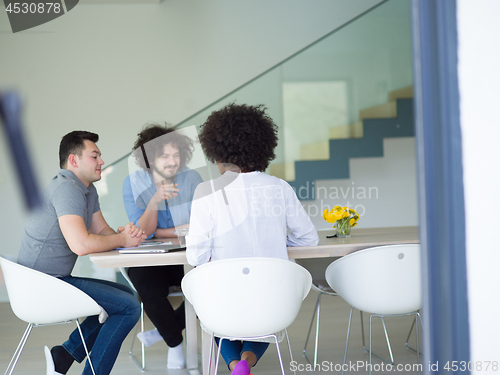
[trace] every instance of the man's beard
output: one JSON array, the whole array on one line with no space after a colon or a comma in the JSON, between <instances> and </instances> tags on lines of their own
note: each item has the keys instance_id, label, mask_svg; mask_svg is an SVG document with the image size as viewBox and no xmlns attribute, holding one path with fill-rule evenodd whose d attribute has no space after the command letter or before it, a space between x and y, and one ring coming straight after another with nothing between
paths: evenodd
<instances>
[{"instance_id":1,"label":"man's beard","mask_svg":"<svg viewBox=\"0 0 500 375\"><path fill-rule=\"evenodd\" d=\"M153 170L164 179L171 179L175 178L176 174L177 174L178 170L178 166L174 166L177 168L173 173L168 172L168 175L165 170L166 169L159 170L154 164L153 166Z\"/></svg>"}]
</instances>

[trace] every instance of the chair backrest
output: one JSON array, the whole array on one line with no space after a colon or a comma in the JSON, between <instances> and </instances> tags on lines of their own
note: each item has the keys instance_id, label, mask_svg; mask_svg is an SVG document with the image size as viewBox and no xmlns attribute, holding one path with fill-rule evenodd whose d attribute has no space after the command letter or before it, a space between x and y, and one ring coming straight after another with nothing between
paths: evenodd
<instances>
[{"instance_id":1,"label":"chair backrest","mask_svg":"<svg viewBox=\"0 0 500 375\"><path fill-rule=\"evenodd\" d=\"M185 275L181 285L185 296L193 306L204 328L220 336L247 337L254 337L278 332L288 327L295 319L300 309L303 300L307 295L311 287L312 278L308 271L299 265L287 260L268 258L237 258L210 262L195 268Z\"/></svg>"},{"instance_id":2,"label":"chair backrest","mask_svg":"<svg viewBox=\"0 0 500 375\"><path fill-rule=\"evenodd\" d=\"M421 308L421 277L420 244L415 244L380 246L362 250L348 255L330 264L326 271L326 279L330 286L349 304L359 310L379 314L401 314L416 311Z\"/></svg>"},{"instance_id":3,"label":"chair backrest","mask_svg":"<svg viewBox=\"0 0 500 375\"><path fill-rule=\"evenodd\" d=\"M59 322L100 314L101 308L92 298L77 288L57 278L15 263L4 256L0 256L0 261L11 306L13 311L17 317L29 323L46 324Z\"/></svg>"}]
</instances>

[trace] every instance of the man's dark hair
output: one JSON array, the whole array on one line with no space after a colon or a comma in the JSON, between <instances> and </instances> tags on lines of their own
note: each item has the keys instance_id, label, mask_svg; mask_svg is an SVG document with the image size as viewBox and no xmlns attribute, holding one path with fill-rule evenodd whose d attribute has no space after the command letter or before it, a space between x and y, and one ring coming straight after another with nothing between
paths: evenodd
<instances>
[{"instance_id":1,"label":"man's dark hair","mask_svg":"<svg viewBox=\"0 0 500 375\"><path fill-rule=\"evenodd\" d=\"M66 165L69 155L73 154L81 157L83 149L85 148L84 141L89 140L97 144L99 137L97 134L86 131L74 131L65 135L61 140L59 150L60 168L64 169Z\"/></svg>"},{"instance_id":2,"label":"man's dark hair","mask_svg":"<svg viewBox=\"0 0 500 375\"><path fill-rule=\"evenodd\" d=\"M219 110L212 113L201 127L201 131L199 135L199 140L206 156L211 162L217 162L233 164L239 167L242 172L264 171L275 157L274 149L277 145L278 139L277 133L278 129L273 120L266 114L264 105L251 106L232 103Z\"/></svg>"},{"instance_id":3,"label":"man's dark hair","mask_svg":"<svg viewBox=\"0 0 500 375\"><path fill-rule=\"evenodd\" d=\"M149 171L149 167L154 163L155 159L163 153L163 149L165 145L170 143L179 150L180 156L180 169L187 165L191 159L194 150L193 141L188 137L175 130L167 125L162 126L158 124L153 123L146 125L140 133L138 133L138 138L133 147L133 155L135 156L137 164L145 171ZM146 154L146 160L144 154Z\"/></svg>"}]
</instances>

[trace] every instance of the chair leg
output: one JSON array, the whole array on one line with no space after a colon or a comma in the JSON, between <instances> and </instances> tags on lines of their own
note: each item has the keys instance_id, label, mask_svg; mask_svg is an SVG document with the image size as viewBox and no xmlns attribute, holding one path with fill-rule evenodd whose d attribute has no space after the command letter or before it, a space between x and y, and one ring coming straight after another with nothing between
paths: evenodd
<instances>
[{"instance_id":1,"label":"chair leg","mask_svg":"<svg viewBox=\"0 0 500 375\"><path fill-rule=\"evenodd\" d=\"M219 361L221 354L221 348L223 339L221 336L219 339L218 351L217 353L216 364L214 374L215 375L217 375L218 371Z\"/></svg>"},{"instance_id":2,"label":"chair leg","mask_svg":"<svg viewBox=\"0 0 500 375\"><path fill-rule=\"evenodd\" d=\"M365 337L364 332L364 328L363 313L364 312L360 311L360 318L361 328L362 340L363 350L364 348L365 352L368 352L366 348Z\"/></svg>"},{"instance_id":3,"label":"chair leg","mask_svg":"<svg viewBox=\"0 0 500 375\"><path fill-rule=\"evenodd\" d=\"M282 375L286 375L285 373L283 364L282 359L281 353L280 351L278 338L276 334L272 336L274 336L277 350L278 357L282 374Z\"/></svg>"},{"instance_id":4,"label":"chair leg","mask_svg":"<svg viewBox=\"0 0 500 375\"><path fill-rule=\"evenodd\" d=\"M370 315L369 320L369 371L368 375L371 375L372 365L372 319L373 315Z\"/></svg>"},{"instance_id":5,"label":"chair leg","mask_svg":"<svg viewBox=\"0 0 500 375\"><path fill-rule=\"evenodd\" d=\"M420 369L420 365L419 340L419 335L418 324L417 322L416 331L416 339L417 353L416 351L417 359L417 368ZM419 314L418 312L416 313L415 322L416 322L418 318L416 317L420 315ZM420 374L420 371L417 373Z\"/></svg>"},{"instance_id":6,"label":"chair leg","mask_svg":"<svg viewBox=\"0 0 500 375\"><path fill-rule=\"evenodd\" d=\"M139 326L137 324L132 339L131 349L130 347L129 355L134 362L139 368L141 372L145 372L146 359L145 358L145 344L141 342L141 363L137 360L133 354L133 349L137 335L137 330ZM141 309L140 322L141 332L144 332L145 327L144 320L145 320L144 315L144 306L142 302L141 303Z\"/></svg>"},{"instance_id":7,"label":"chair leg","mask_svg":"<svg viewBox=\"0 0 500 375\"><path fill-rule=\"evenodd\" d=\"M212 375L211 370L212 372L212 365L213 353L215 342L215 337L213 332L211 335L210 351L208 368L207 371L208 375ZM217 368L216 370L213 375L216 375L217 373ZM220 341L219 344L220 346Z\"/></svg>"},{"instance_id":8,"label":"chair leg","mask_svg":"<svg viewBox=\"0 0 500 375\"><path fill-rule=\"evenodd\" d=\"M293 363L293 356L292 352L289 338L288 333L286 328L285 330L285 334L287 342L290 358L290 363ZM293 370L294 374L296 374L296 372L297 371Z\"/></svg>"},{"instance_id":9,"label":"chair leg","mask_svg":"<svg viewBox=\"0 0 500 375\"><path fill-rule=\"evenodd\" d=\"M392 347L391 347L387 331L383 317L381 317L384 331L389 352L391 360L384 359L384 358L372 352L371 355L372 355L389 364L394 365L394 361L392 351ZM361 322L362 338L363 348L366 353L370 353L370 351L366 347L365 339L364 330L363 316L361 310L360 312L361 318ZM371 315L370 317L370 330L371 328ZM371 334L370 332L370 336L371 338Z\"/></svg>"},{"instance_id":10,"label":"chair leg","mask_svg":"<svg viewBox=\"0 0 500 375\"><path fill-rule=\"evenodd\" d=\"M79 331L82 341L84 348L86 353L87 359L91 368L93 375L96 375L95 372L93 365L91 361L90 355L86 344L85 339L81 330L81 328L78 319L75 320L75 321Z\"/></svg>"},{"instance_id":11,"label":"chair leg","mask_svg":"<svg viewBox=\"0 0 500 375\"><path fill-rule=\"evenodd\" d=\"M394 359L391 345L390 344L389 338L387 330L385 323L384 317L381 317L382 322L388 348L388 349L390 356L390 361L391 365L394 365Z\"/></svg>"},{"instance_id":12,"label":"chair leg","mask_svg":"<svg viewBox=\"0 0 500 375\"><path fill-rule=\"evenodd\" d=\"M372 355L374 355L380 359L384 360L372 352L372 321L373 315L370 315L369 320L369 370L368 375L371 375L372 371ZM384 330L385 328L385 323L384 325Z\"/></svg>"},{"instance_id":13,"label":"chair leg","mask_svg":"<svg viewBox=\"0 0 500 375\"><path fill-rule=\"evenodd\" d=\"M371 375L372 369L372 356L375 356L385 362L390 363L393 367L394 365L394 360L390 343L388 335L383 317L381 317L383 325L389 352L391 358L391 362L388 361L373 353L372 350L372 317L377 315L370 315L369 322L369 375Z\"/></svg>"},{"instance_id":14,"label":"chair leg","mask_svg":"<svg viewBox=\"0 0 500 375\"><path fill-rule=\"evenodd\" d=\"M420 316L419 312L416 312L415 315L415 319L414 319L408 336L405 344L406 348L416 352L417 358L417 365L420 370L420 357L422 354L420 351L419 332L418 321L420 321L420 326L422 326L421 316ZM412 331L415 326L416 344L416 349L409 347L408 342ZM420 374L420 371L417 373Z\"/></svg>"},{"instance_id":15,"label":"chair leg","mask_svg":"<svg viewBox=\"0 0 500 375\"><path fill-rule=\"evenodd\" d=\"M30 323L27 327L23 335L13 356L9 364L5 373L5 375L10 375L13 373L15 366L16 366L22 351L23 350L29 336L33 327L33 323Z\"/></svg>"},{"instance_id":16,"label":"chair leg","mask_svg":"<svg viewBox=\"0 0 500 375\"><path fill-rule=\"evenodd\" d=\"M351 324L352 317L353 307L351 306L349 318L348 327L347 333L345 350L342 368L342 375L344 374L345 365L346 363L346 359L348 348L349 337Z\"/></svg>"},{"instance_id":17,"label":"chair leg","mask_svg":"<svg viewBox=\"0 0 500 375\"><path fill-rule=\"evenodd\" d=\"M303 355L311 365L311 362L306 354L306 350L308 342L312 328L315 316L316 316L316 334L315 338L314 357L314 361L313 368L316 368L318 351L319 333L320 312L321 298L322 292L319 292L316 305L313 313L308 333L306 339L303 351Z\"/></svg>"},{"instance_id":18,"label":"chair leg","mask_svg":"<svg viewBox=\"0 0 500 375\"><path fill-rule=\"evenodd\" d=\"M417 317L418 315L418 320L420 320L420 324L422 324L421 321L420 315L418 312L415 314L415 318L413 321L408 335L406 339L405 346L408 349L414 352L419 353L419 355L421 355L423 354L418 350L410 346L409 345L409 341L412 332L415 327L417 321ZM418 331L418 327L416 327L417 329ZM419 348L418 346L417 344L417 348ZM416 333L418 334L417 330ZM417 339L418 341L418 336Z\"/></svg>"}]
</instances>

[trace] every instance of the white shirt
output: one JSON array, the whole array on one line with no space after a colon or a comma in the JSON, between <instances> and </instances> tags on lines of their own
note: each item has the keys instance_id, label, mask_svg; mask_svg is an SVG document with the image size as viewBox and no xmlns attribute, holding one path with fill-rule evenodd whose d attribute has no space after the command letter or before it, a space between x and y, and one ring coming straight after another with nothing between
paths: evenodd
<instances>
[{"instance_id":1,"label":"white shirt","mask_svg":"<svg viewBox=\"0 0 500 375\"><path fill-rule=\"evenodd\" d=\"M191 211L189 233L186 237L188 262L194 266L222 259L244 257L267 257L288 259L286 246L315 246L318 242L318 234L291 186L283 180L260 172L238 173L229 171L217 179L200 184L195 191Z\"/></svg>"}]
</instances>

